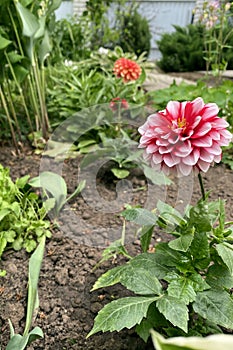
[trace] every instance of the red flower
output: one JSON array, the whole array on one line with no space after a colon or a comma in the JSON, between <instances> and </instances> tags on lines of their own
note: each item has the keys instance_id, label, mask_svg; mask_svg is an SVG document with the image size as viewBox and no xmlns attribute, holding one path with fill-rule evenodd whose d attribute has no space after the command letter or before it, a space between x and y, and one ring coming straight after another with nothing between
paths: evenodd
<instances>
[{"instance_id":1,"label":"red flower","mask_svg":"<svg viewBox=\"0 0 233 350\"><path fill-rule=\"evenodd\" d=\"M113 70L114 74L119 78L123 78L124 82L128 82L130 81L137 80L141 74L142 71L141 68L136 62L129 59L124 58L120 58L115 62Z\"/></svg>"},{"instance_id":2,"label":"red flower","mask_svg":"<svg viewBox=\"0 0 233 350\"><path fill-rule=\"evenodd\" d=\"M150 115L146 123L139 128L139 133L142 135L140 141L139 148L145 148L144 158L149 161L152 167L161 169L168 173L172 169L176 169L178 173L184 176L189 175L194 168L200 171L207 172L212 162L220 162L222 153L221 146L228 146L232 139L232 134L226 130L228 123L223 119L217 116L219 110L217 105L213 103L204 104L203 100L199 97L192 101L180 102L174 101L170 101L167 105L166 109L157 113Z\"/></svg>"},{"instance_id":3,"label":"red flower","mask_svg":"<svg viewBox=\"0 0 233 350\"><path fill-rule=\"evenodd\" d=\"M124 99L122 99L118 97L114 98L113 98L110 103L110 107L112 110L113 111L117 111L119 106L122 109L128 109L129 107L128 102Z\"/></svg>"}]
</instances>

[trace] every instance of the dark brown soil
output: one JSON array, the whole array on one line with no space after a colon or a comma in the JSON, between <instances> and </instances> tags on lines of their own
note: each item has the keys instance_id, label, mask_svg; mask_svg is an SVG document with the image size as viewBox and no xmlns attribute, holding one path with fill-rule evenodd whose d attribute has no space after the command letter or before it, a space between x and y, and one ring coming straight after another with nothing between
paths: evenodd
<instances>
[{"instance_id":1,"label":"dark brown soil","mask_svg":"<svg viewBox=\"0 0 233 350\"><path fill-rule=\"evenodd\" d=\"M40 277L39 290L40 305L38 314L34 324L41 327L45 335L44 339L36 342L30 349L43 350L63 350L68 349L85 350L98 349L133 350L154 349L151 343L146 344L135 334L134 330L125 330L119 333L110 333L98 334L86 339L86 336L92 327L94 318L103 305L112 300L128 293L119 285L90 293L91 288L99 275L111 267L124 261L123 257L113 261L106 262L93 272L93 268L100 259L102 249L115 239L120 237L122 221L118 213L124 206L112 209L110 214L103 206L108 201L111 206L116 197L116 181L106 169L98 176L97 187L101 200L96 200L96 195L88 184L86 197L79 196L73 200L69 207L65 208L59 220L61 226L60 230L54 230L52 238L47 241L46 250ZM1 338L1 346L4 350L9 338L9 327L6 319L10 318L17 332L22 333L25 321L25 313L27 290L27 272L29 255L24 251L16 252L8 251L3 257L1 268L7 271L6 277L0 279L1 309L0 316ZM233 220L233 173L222 164L211 168L204 178L204 183L207 190L213 189L211 197L216 198L220 197L226 199L227 218ZM10 168L12 179L28 174L32 176L38 176L41 160L39 156L35 156L31 150L27 150L25 155L15 158L10 147L1 147L0 152L0 163ZM136 169L132 173L128 180L131 184L131 190L129 183L123 183L123 200L118 202L144 205L149 200L148 207L154 205L146 179L140 171ZM201 197L196 178L192 187L192 181L180 183L176 181L162 192L162 199L178 207L189 201L194 202ZM67 182L69 192L72 192L77 184L78 160L73 159L64 162L63 174ZM127 232L132 232L127 242L127 247L131 255L137 255L141 250L133 227L129 227ZM157 231L154 236L154 240L160 241L168 237ZM131 192L132 199L127 202L128 190L128 186ZM155 192L158 197L161 192ZM190 200L187 193L191 194Z\"/></svg>"}]
</instances>

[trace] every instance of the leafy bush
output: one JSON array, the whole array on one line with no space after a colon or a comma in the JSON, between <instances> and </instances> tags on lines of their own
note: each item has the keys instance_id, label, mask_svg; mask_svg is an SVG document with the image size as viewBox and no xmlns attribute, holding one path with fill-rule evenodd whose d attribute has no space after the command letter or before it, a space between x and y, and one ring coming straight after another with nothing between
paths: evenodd
<instances>
[{"instance_id":1,"label":"leafy bush","mask_svg":"<svg viewBox=\"0 0 233 350\"><path fill-rule=\"evenodd\" d=\"M203 58L204 43L203 42L203 36L204 26L188 25L187 27L183 28L179 26L174 26L175 32L163 34L161 38L158 42L158 47L162 55L162 59L158 61L158 65L162 70L166 72L185 71L190 71L201 70L205 69L205 62Z\"/></svg>"},{"instance_id":2,"label":"leafy bush","mask_svg":"<svg viewBox=\"0 0 233 350\"><path fill-rule=\"evenodd\" d=\"M121 25L119 29L120 35L118 45L126 52L133 52L139 55L146 51L146 56L148 56L150 52L150 43L151 35L148 22L146 18L142 17L136 9L132 11L126 12L122 14L119 14L121 22Z\"/></svg>"},{"instance_id":3,"label":"leafy bush","mask_svg":"<svg viewBox=\"0 0 233 350\"><path fill-rule=\"evenodd\" d=\"M30 192L30 187L27 185L29 176L25 176L22 178L17 179L14 184L9 175L9 169L0 165L0 246L0 257L5 249L12 248L19 251L23 247L28 253L35 249L38 241L40 241L42 236L50 237L51 235L50 230L49 232L50 225L49 221L44 220L47 210L45 202L43 206L39 205L39 199L37 194L33 192Z\"/></svg>"}]
</instances>

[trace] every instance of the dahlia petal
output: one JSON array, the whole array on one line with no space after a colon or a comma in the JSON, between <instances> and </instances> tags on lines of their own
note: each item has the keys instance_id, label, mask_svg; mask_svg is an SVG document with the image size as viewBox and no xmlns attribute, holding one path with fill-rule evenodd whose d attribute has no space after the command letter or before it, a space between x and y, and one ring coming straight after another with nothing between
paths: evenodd
<instances>
[{"instance_id":1,"label":"dahlia petal","mask_svg":"<svg viewBox=\"0 0 233 350\"><path fill-rule=\"evenodd\" d=\"M214 158L214 162L219 163L220 162L222 158L222 154L218 155L215 155Z\"/></svg>"},{"instance_id":2,"label":"dahlia petal","mask_svg":"<svg viewBox=\"0 0 233 350\"><path fill-rule=\"evenodd\" d=\"M216 140L220 140L220 135L218 131L212 129L210 133L209 134L209 135L212 139L218 141Z\"/></svg>"},{"instance_id":3,"label":"dahlia petal","mask_svg":"<svg viewBox=\"0 0 233 350\"><path fill-rule=\"evenodd\" d=\"M157 139L156 141L156 145L161 146L168 146L169 144L170 143L166 140L162 139Z\"/></svg>"},{"instance_id":4,"label":"dahlia petal","mask_svg":"<svg viewBox=\"0 0 233 350\"><path fill-rule=\"evenodd\" d=\"M201 116L202 114L202 120L204 121L208 119L210 119L217 116L217 115L219 111L219 110L218 106L214 103L209 103L207 104L206 104L203 110Z\"/></svg>"},{"instance_id":5,"label":"dahlia petal","mask_svg":"<svg viewBox=\"0 0 233 350\"><path fill-rule=\"evenodd\" d=\"M200 159L206 162L212 163L213 159L214 159L214 155L208 152L204 149L201 149L200 155Z\"/></svg>"},{"instance_id":6,"label":"dahlia petal","mask_svg":"<svg viewBox=\"0 0 233 350\"><path fill-rule=\"evenodd\" d=\"M194 166L197 162L200 156L200 153L198 149L194 149L192 153L191 153L186 157L182 159L182 162L187 165Z\"/></svg>"},{"instance_id":7,"label":"dahlia petal","mask_svg":"<svg viewBox=\"0 0 233 350\"><path fill-rule=\"evenodd\" d=\"M214 119L215 120L211 122L213 128L217 130L223 129L228 127L229 125L229 123L227 122L222 118L217 117Z\"/></svg>"},{"instance_id":8,"label":"dahlia petal","mask_svg":"<svg viewBox=\"0 0 233 350\"><path fill-rule=\"evenodd\" d=\"M180 158L175 156L171 154L165 154L163 158L164 162L168 167L172 167L180 162Z\"/></svg>"},{"instance_id":9,"label":"dahlia petal","mask_svg":"<svg viewBox=\"0 0 233 350\"><path fill-rule=\"evenodd\" d=\"M173 118L171 119L177 119L177 115L181 114L180 113L180 102L176 101L169 101L166 108L167 113Z\"/></svg>"},{"instance_id":10,"label":"dahlia petal","mask_svg":"<svg viewBox=\"0 0 233 350\"><path fill-rule=\"evenodd\" d=\"M154 143L152 143L148 145L147 149L147 153L154 153L158 150L158 146Z\"/></svg>"},{"instance_id":11,"label":"dahlia petal","mask_svg":"<svg viewBox=\"0 0 233 350\"><path fill-rule=\"evenodd\" d=\"M217 131L221 134L220 135L224 137L225 138L229 138L227 139L232 140L232 137L233 135L227 130L224 129L222 130Z\"/></svg>"},{"instance_id":12,"label":"dahlia petal","mask_svg":"<svg viewBox=\"0 0 233 350\"><path fill-rule=\"evenodd\" d=\"M181 162L181 163L178 164L177 167L180 173L184 176L188 176L191 172L193 168L193 167L188 165Z\"/></svg>"},{"instance_id":13,"label":"dahlia petal","mask_svg":"<svg viewBox=\"0 0 233 350\"><path fill-rule=\"evenodd\" d=\"M207 172L210 166L210 163L204 161L200 159L197 164L200 170L204 172Z\"/></svg>"},{"instance_id":14,"label":"dahlia petal","mask_svg":"<svg viewBox=\"0 0 233 350\"><path fill-rule=\"evenodd\" d=\"M165 147L161 146L160 148L159 146L159 153L162 154L170 153L171 152L171 148L169 147Z\"/></svg>"},{"instance_id":15,"label":"dahlia petal","mask_svg":"<svg viewBox=\"0 0 233 350\"><path fill-rule=\"evenodd\" d=\"M200 122L202 118L200 117L202 116L197 116L191 126L192 126L193 129L196 128L196 127Z\"/></svg>"},{"instance_id":16,"label":"dahlia petal","mask_svg":"<svg viewBox=\"0 0 233 350\"><path fill-rule=\"evenodd\" d=\"M186 141L182 142L181 141L178 145L177 143L174 153L174 155L175 155L179 157L186 157L192 152L192 148L191 144L189 140Z\"/></svg>"},{"instance_id":17,"label":"dahlia petal","mask_svg":"<svg viewBox=\"0 0 233 350\"><path fill-rule=\"evenodd\" d=\"M217 142L213 142L212 146L208 148L204 148L205 151L214 155L220 155L222 153L222 149L221 148Z\"/></svg>"},{"instance_id":18,"label":"dahlia petal","mask_svg":"<svg viewBox=\"0 0 233 350\"><path fill-rule=\"evenodd\" d=\"M197 147L211 147L213 142L210 136L207 135L199 139L196 139L192 140L192 144Z\"/></svg>"},{"instance_id":19,"label":"dahlia petal","mask_svg":"<svg viewBox=\"0 0 233 350\"><path fill-rule=\"evenodd\" d=\"M157 153L155 153L154 155L153 153L152 160L154 164L160 164L162 162L163 158L161 154Z\"/></svg>"},{"instance_id":20,"label":"dahlia petal","mask_svg":"<svg viewBox=\"0 0 233 350\"><path fill-rule=\"evenodd\" d=\"M193 135L192 138L197 138L201 137L205 135L212 129L212 125L211 124L207 122L208 123L205 123L198 127L197 130L196 129Z\"/></svg>"}]
</instances>

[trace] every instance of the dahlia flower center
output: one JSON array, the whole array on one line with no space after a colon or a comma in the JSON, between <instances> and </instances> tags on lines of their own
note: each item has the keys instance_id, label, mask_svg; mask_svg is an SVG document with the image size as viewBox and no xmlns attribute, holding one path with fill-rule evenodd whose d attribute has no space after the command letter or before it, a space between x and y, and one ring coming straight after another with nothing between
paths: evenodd
<instances>
[{"instance_id":1,"label":"dahlia flower center","mask_svg":"<svg viewBox=\"0 0 233 350\"><path fill-rule=\"evenodd\" d=\"M177 123L178 128L185 129L187 122L186 124L186 120L183 116L182 118L178 118Z\"/></svg>"}]
</instances>

